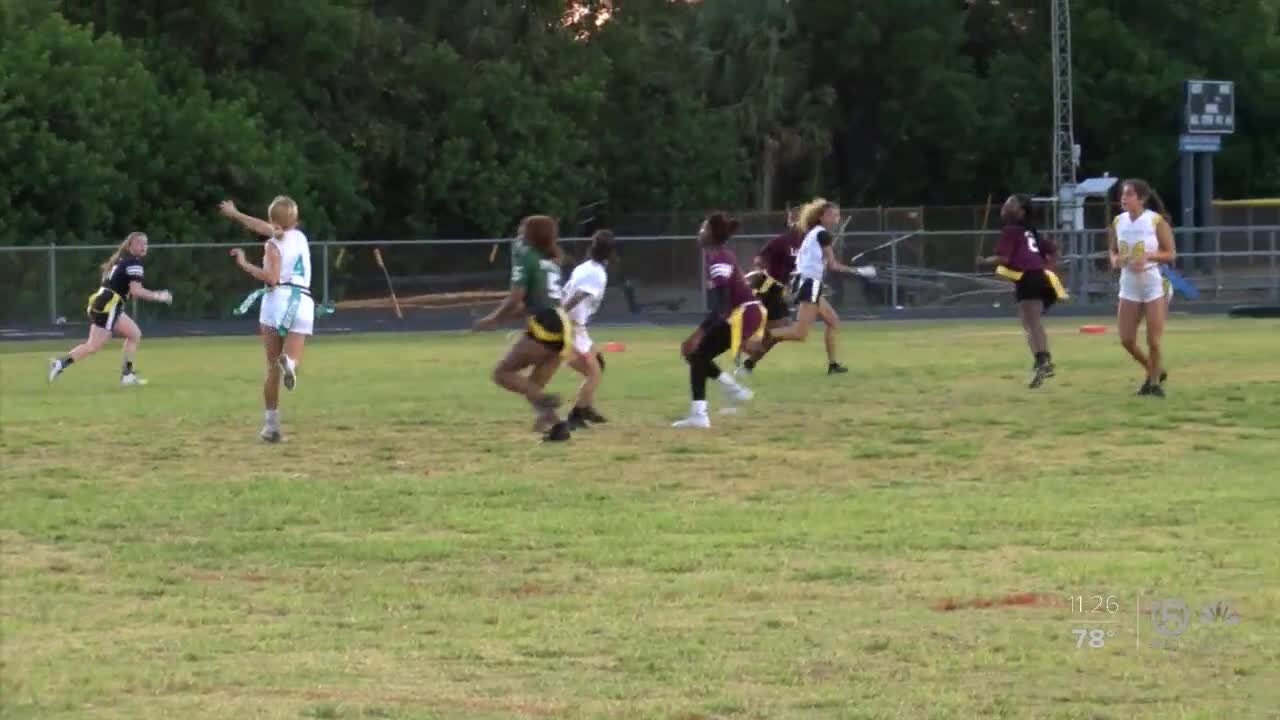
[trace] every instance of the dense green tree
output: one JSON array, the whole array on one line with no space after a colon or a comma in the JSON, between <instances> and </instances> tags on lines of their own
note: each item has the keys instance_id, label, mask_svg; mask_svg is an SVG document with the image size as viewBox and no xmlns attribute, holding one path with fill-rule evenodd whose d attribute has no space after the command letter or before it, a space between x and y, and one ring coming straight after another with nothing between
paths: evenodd
<instances>
[{"instance_id":1,"label":"dense green tree","mask_svg":"<svg viewBox=\"0 0 1280 720\"><path fill-rule=\"evenodd\" d=\"M585 203L607 212L699 210L711 205L773 207L819 191L849 204L972 203L1008 190L1048 192L1052 117L1048 11L1038 0L969 0L945 6L929 0L861 3L838 0L744 0L735 3L656 0L460 0L448 3L389 0L145 3L104 0L11 0L0 5L0 158L6 191L0 199L0 232L25 242L113 239L143 221L177 238L228 237L209 207L224 194L258 205L279 191L299 197L312 235L349 237L468 236L508 233L522 213L551 211L568 219ZM1197 76L1237 81L1239 130L1220 158L1219 189L1223 195L1280 195L1280 9L1276 0L1191 0L1171 6L1155 0L1073 0L1077 135L1085 153L1081 173L1146 174L1173 198L1182 79Z\"/></svg>"}]
</instances>

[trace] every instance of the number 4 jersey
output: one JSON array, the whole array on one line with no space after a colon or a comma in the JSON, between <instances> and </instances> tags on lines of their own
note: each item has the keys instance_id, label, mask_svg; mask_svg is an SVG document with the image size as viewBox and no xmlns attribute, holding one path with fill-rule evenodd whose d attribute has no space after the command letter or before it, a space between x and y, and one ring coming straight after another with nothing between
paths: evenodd
<instances>
[{"instance_id":1,"label":"number 4 jersey","mask_svg":"<svg viewBox=\"0 0 1280 720\"><path fill-rule=\"evenodd\" d=\"M269 241L276 246L280 253L281 257L280 275L279 284L296 286L305 289L309 289L311 277L311 261L308 240L302 232L296 229L291 229L284 232L279 239L273 239Z\"/></svg>"}]
</instances>

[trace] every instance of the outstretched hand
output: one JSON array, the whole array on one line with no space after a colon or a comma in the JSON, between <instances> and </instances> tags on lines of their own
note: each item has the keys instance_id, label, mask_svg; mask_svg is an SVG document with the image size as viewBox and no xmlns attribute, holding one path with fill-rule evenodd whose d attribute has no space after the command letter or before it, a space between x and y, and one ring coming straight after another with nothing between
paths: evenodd
<instances>
[{"instance_id":1,"label":"outstretched hand","mask_svg":"<svg viewBox=\"0 0 1280 720\"><path fill-rule=\"evenodd\" d=\"M225 200L219 204L219 212L226 217L233 218L238 214L238 210L234 202L230 200Z\"/></svg>"}]
</instances>

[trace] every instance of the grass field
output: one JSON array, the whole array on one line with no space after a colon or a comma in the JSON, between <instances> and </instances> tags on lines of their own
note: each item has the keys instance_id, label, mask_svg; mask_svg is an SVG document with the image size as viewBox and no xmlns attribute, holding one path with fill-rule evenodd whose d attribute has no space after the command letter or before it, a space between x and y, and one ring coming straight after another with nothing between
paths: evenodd
<instances>
[{"instance_id":1,"label":"grass field","mask_svg":"<svg viewBox=\"0 0 1280 720\"><path fill-rule=\"evenodd\" d=\"M847 325L842 335L850 376L825 377L820 339L778 350L755 376L753 409L702 432L667 428L688 406L686 373L675 348L686 329L597 329L596 340L625 340L627 352L612 355L598 406L615 421L556 447L537 444L527 406L487 382L504 335L317 337L309 347L297 392L284 396L285 445L258 443L260 352L253 338L145 340L138 364L147 388L117 387L117 349L75 366L51 388L43 380L50 344L1 344L3 635L0 713L4 718L756 718L1264 718L1280 714L1280 322L1173 318L1167 340L1171 378L1166 401L1132 397L1139 375L1111 335L1080 336L1077 320L1050 325L1059 375L1034 394L1024 388L1029 360L1013 322ZM1151 620L1151 602L1183 598L1193 615L1182 635L1163 635ZM1222 600L1236 608L1238 623L1202 620L1200 606ZM1103 647L1077 649L1076 629L1094 630ZM569 393L576 382L565 371L553 385Z\"/></svg>"}]
</instances>

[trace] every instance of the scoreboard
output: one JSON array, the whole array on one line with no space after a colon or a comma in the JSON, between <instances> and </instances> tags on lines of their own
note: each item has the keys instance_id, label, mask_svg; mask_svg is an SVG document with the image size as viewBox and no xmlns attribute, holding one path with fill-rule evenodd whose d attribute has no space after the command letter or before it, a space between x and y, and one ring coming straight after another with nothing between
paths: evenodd
<instances>
[{"instance_id":1,"label":"scoreboard","mask_svg":"<svg viewBox=\"0 0 1280 720\"><path fill-rule=\"evenodd\" d=\"M1184 129L1187 134L1212 135L1231 135L1235 129L1235 104L1234 81L1185 80Z\"/></svg>"}]
</instances>

